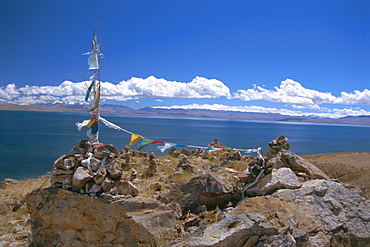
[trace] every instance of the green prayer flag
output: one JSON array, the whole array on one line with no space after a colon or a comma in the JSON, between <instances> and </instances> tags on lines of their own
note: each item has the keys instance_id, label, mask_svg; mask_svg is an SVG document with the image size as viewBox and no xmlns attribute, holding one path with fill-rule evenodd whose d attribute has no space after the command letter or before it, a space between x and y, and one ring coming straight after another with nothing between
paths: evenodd
<instances>
[{"instance_id":1,"label":"green prayer flag","mask_svg":"<svg viewBox=\"0 0 370 247\"><path fill-rule=\"evenodd\" d=\"M137 150L140 150L151 143L155 141L154 140L146 138L143 139L143 140L138 146Z\"/></svg>"}]
</instances>

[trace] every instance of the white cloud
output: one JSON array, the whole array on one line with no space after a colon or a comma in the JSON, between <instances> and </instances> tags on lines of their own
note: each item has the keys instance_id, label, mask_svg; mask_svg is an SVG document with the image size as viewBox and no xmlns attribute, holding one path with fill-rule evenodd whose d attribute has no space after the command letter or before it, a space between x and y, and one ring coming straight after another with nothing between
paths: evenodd
<instances>
[{"instance_id":1,"label":"white cloud","mask_svg":"<svg viewBox=\"0 0 370 247\"><path fill-rule=\"evenodd\" d=\"M118 84L114 84L109 82L102 82L101 89L101 98L119 101L125 101L142 97L160 97L183 98L207 98L230 97L230 91L228 87L220 81L215 79L207 79L203 77L196 77L190 82L186 83L182 82L170 81L163 79L158 79L153 76L143 79L134 77L126 81L122 81ZM61 101L71 103L78 103L83 102L86 91L90 82L80 82L74 83L70 81L65 81L58 86L28 86L16 88L15 84L9 84L4 88L0 88L0 99L10 102L22 102L22 104L27 104L27 99L30 100L28 104L41 103L52 103Z\"/></svg>"},{"instance_id":2,"label":"white cloud","mask_svg":"<svg viewBox=\"0 0 370 247\"><path fill-rule=\"evenodd\" d=\"M336 97L329 93L325 92L321 92L309 89L304 88L301 84L295 81L290 79L286 79L285 81L281 82L280 86L275 88L275 90L269 90L259 86L256 86L252 89L243 90L239 90L234 94L234 98L238 98L244 101L259 100L264 100L272 102L281 103L287 103L291 105L296 108L304 108L319 109L319 104L326 103L333 103Z\"/></svg>"},{"instance_id":3,"label":"white cloud","mask_svg":"<svg viewBox=\"0 0 370 247\"><path fill-rule=\"evenodd\" d=\"M145 79L134 77L127 81L121 81L118 85L108 84L104 83L103 87L108 91L102 93L113 94L122 94L128 96L153 97L189 98L217 98L223 96L230 97L230 91L228 87L220 81L215 79L207 79L203 77L196 77L191 82L187 83L172 81L168 81L164 79L159 79L151 76Z\"/></svg>"},{"instance_id":4,"label":"white cloud","mask_svg":"<svg viewBox=\"0 0 370 247\"><path fill-rule=\"evenodd\" d=\"M264 107L260 106L233 106L218 104L192 104L188 105L176 105L167 107L165 106L157 106L153 108L170 109L201 109L205 110L226 111L248 112L253 113L278 113L282 115L293 116L311 116L327 118L338 118L348 116L355 116L366 115L370 116L370 112L363 109L357 108L334 109L330 109L326 112L304 112L295 110L291 110L282 108Z\"/></svg>"},{"instance_id":5,"label":"white cloud","mask_svg":"<svg viewBox=\"0 0 370 247\"><path fill-rule=\"evenodd\" d=\"M323 104L341 104L346 106L353 105L370 105L370 90L366 89L362 91L356 90L353 92L341 92L340 96L336 97L329 92L322 92L305 88L298 82L291 79L287 79L278 86L271 89L255 85L253 88L240 90L233 94L230 93L230 89L221 81L214 79L209 79L202 77L195 77L191 82L185 82L169 81L162 78L158 79L153 76L144 79L134 77L126 81L122 81L117 84L109 82L102 82L101 91L101 101L110 100L117 101L138 100L143 97L192 98L214 98L225 97L229 99L239 99L245 101L257 100L288 104L296 110L273 108L269 108L257 106L229 106L217 104L211 105L206 104L204 105L172 106L184 109L187 107L196 107L193 109L207 109L252 112L280 113L285 115L298 116L311 115L323 117L341 117L349 115L368 115L369 112L359 108L330 109L320 106ZM78 82L65 81L57 86L26 86L17 88L15 84L9 84L4 87L0 87L0 102L4 102L20 104L53 103L61 102L70 104L79 103L84 103L85 94L90 82L86 81ZM303 112L302 109L309 109L313 112ZM160 99L156 99L157 102L164 102Z\"/></svg>"},{"instance_id":6,"label":"white cloud","mask_svg":"<svg viewBox=\"0 0 370 247\"><path fill-rule=\"evenodd\" d=\"M366 89L365 90L361 92L362 91L355 90L354 93L341 92L341 97L337 98L335 101L335 103L340 104L349 104L366 105L370 105L370 90Z\"/></svg>"},{"instance_id":7,"label":"white cloud","mask_svg":"<svg viewBox=\"0 0 370 247\"><path fill-rule=\"evenodd\" d=\"M0 88L0 99L6 100L10 100L15 97L16 97L20 94L16 88L16 85L14 84L9 84L4 88Z\"/></svg>"},{"instance_id":8,"label":"white cloud","mask_svg":"<svg viewBox=\"0 0 370 247\"><path fill-rule=\"evenodd\" d=\"M280 87L275 87L274 90L269 90L259 86L254 86L254 89L239 90L234 94L233 98L237 98L244 101L259 100L264 100L272 102L289 104L295 108L299 108L320 109L319 105L324 103L335 104L358 105L370 105L370 90L366 89L362 92L355 89L354 93L341 92L341 97L335 97L329 92L321 92L314 90L305 88L299 83L290 79L281 82Z\"/></svg>"}]
</instances>

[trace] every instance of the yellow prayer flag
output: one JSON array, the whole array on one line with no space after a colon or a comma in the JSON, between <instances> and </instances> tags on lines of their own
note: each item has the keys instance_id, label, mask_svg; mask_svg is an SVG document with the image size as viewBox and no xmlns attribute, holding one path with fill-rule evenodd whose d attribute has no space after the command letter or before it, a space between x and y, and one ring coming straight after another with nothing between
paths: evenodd
<instances>
[{"instance_id":1,"label":"yellow prayer flag","mask_svg":"<svg viewBox=\"0 0 370 247\"><path fill-rule=\"evenodd\" d=\"M93 118L85 125L88 126L90 129L91 127L96 121L96 120L97 119Z\"/></svg>"},{"instance_id":2,"label":"yellow prayer flag","mask_svg":"<svg viewBox=\"0 0 370 247\"><path fill-rule=\"evenodd\" d=\"M136 134L132 134L131 136L131 140L129 144L132 145L134 145L137 141L138 139L143 138L145 138L141 136Z\"/></svg>"}]
</instances>

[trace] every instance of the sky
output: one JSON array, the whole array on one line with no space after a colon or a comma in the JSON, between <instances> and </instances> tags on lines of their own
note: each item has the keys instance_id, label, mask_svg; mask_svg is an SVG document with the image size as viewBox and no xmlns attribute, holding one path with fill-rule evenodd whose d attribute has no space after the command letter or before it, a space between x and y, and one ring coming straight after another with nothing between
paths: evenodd
<instances>
[{"instance_id":1,"label":"sky","mask_svg":"<svg viewBox=\"0 0 370 247\"><path fill-rule=\"evenodd\" d=\"M329 117L333 118L370 114L370 0L109 0L0 0L0 103L30 104L63 102L69 104L82 103L89 83L88 56L82 54L91 51L91 41L95 26L103 55L101 66L102 92L102 104L120 104L137 109L148 107L224 110L273 113L295 116Z\"/></svg>"}]
</instances>

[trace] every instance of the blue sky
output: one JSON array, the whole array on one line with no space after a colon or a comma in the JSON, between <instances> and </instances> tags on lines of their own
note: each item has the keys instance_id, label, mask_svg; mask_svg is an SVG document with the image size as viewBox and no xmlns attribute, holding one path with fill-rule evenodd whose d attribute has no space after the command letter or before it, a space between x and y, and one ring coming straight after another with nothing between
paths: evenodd
<instances>
[{"instance_id":1,"label":"blue sky","mask_svg":"<svg viewBox=\"0 0 370 247\"><path fill-rule=\"evenodd\" d=\"M370 115L370 0L307 0L252 0L166 0L110 0L102 12L98 27L101 50L105 57L101 63L103 86L102 100L106 103L121 104L138 109L148 106L248 111L253 112L277 112L289 115L312 115L324 117L340 117L350 115ZM77 103L83 100L89 75L87 57L81 54L91 51L91 37L100 12L106 1L96 0L0 0L0 45L1 49L0 64L0 101L21 104L56 102Z\"/></svg>"}]
</instances>

